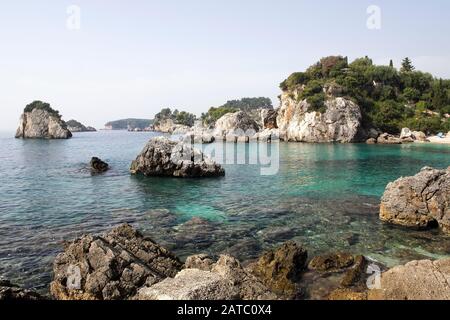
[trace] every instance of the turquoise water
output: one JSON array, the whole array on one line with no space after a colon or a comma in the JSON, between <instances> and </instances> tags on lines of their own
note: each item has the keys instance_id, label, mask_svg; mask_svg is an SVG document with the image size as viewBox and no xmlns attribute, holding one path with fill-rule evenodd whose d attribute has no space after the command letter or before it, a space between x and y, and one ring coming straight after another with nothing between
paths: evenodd
<instances>
[{"instance_id":1,"label":"turquoise water","mask_svg":"<svg viewBox=\"0 0 450 320\"><path fill-rule=\"evenodd\" d=\"M193 253L206 252L215 255L226 252L245 260L254 258L264 250L290 239L304 243L311 255L336 250L345 250L365 254L389 266L417 258L437 258L450 254L450 239L436 231L419 232L382 224L378 219L378 203L387 183L401 176L414 175L423 165L444 168L450 166L450 146L416 144L396 146L279 143L280 169L277 175L261 176L257 165L225 165L226 176L220 179L186 180L167 178L150 178L131 176L128 171L130 164L153 133L106 132L74 134L74 138L66 141L15 140L12 133L0 133L0 275L22 285L45 291L51 278L51 264L56 254L61 251L63 242L85 233L102 232L120 223L129 222L182 257ZM92 156L97 156L111 164L111 170L104 175L92 176L86 166ZM242 149L250 146L238 145Z\"/></svg>"}]
</instances>

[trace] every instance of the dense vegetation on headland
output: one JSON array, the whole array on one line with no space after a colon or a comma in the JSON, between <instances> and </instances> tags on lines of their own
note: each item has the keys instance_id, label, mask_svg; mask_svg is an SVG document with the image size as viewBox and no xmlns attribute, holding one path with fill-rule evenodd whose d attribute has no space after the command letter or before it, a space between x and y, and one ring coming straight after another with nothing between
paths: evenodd
<instances>
[{"instance_id":1,"label":"dense vegetation on headland","mask_svg":"<svg viewBox=\"0 0 450 320\"><path fill-rule=\"evenodd\" d=\"M114 130L126 130L130 128L135 128L144 129L150 126L153 122L153 120L147 119L120 119L122 120L112 121L105 124L105 127Z\"/></svg>"},{"instance_id":2,"label":"dense vegetation on headland","mask_svg":"<svg viewBox=\"0 0 450 320\"><path fill-rule=\"evenodd\" d=\"M301 93L297 99L306 99L316 111L324 111L324 103L326 99L326 95L323 89L330 86L338 89L332 91L353 100L362 108L363 120L366 126L372 126L386 132L397 133L404 127L429 133L446 132L450 130L450 80L438 79L427 73L416 71L410 59L405 58L399 71L394 67L392 60L389 66L374 65L371 59L367 57L357 59L349 64L347 57L337 56L322 58L318 63L311 66L304 72L295 72L279 85L284 92L299 89Z\"/></svg>"},{"instance_id":3,"label":"dense vegetation on headland","mask_svg":"<svg viewBox=\"0 0 450 320\"><path fill-rule=\"evenodd\" d=\"M158 125L163 121L167 120L171 120L176 124L188 126L193 126L196 120L196 115L193 114L188 112L182 111L181 112L177 109L176 108L173 112L170 108L165 108L155 115L154 124Z\"/></svg>"},{"instance_id":4,"label":"dense vegetation on headland","mask_svg":"<svg viewBox=\"0 0 450 320\"><path fill-rule=\"evenodd\" d=\"M239 100L233 100L227 101L224 105L217 107L211 107L207 113L202 113L201 118L204 123L208 125L213 124L220 118L224 115L228 113L233 113L241 110L243 111L250 112L254 110L262 108L267 109L273 109L272 102L269 98L263 97L256 98L243 98Z\"/></svg>"},{"instance_id":5,"label":"dense vegetation on headland","mask_svg":"<svg viewBox=\"0 0 450 320\"><path fill-rule=\"evenodd\" d=\"M32 112L33 110L37 109L45 111L59 118L61 118L59 111L52 109L49 103L44 102L37 100L25 106L24 113Z\"/></svg>"}]
</instances>

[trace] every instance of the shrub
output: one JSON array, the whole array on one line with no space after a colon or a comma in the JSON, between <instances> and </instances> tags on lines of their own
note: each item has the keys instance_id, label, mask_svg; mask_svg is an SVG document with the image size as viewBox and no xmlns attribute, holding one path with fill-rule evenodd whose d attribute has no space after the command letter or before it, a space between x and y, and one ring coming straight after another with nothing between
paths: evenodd
<instances>
[{"instance_id":1,"label":"shrub","mask_svg":"<svg viewBox=\"0 0 450 320\"><path fill-rule=\"evenodd\" d=\"M49 103L47 103L40 101L34 101L26 106L24 110L25 113L30 112L32 112L34 109L38 109L46 111L51 114L56 116L60 118L59 111L52 109Z\"/></svg>"}]
</instances>

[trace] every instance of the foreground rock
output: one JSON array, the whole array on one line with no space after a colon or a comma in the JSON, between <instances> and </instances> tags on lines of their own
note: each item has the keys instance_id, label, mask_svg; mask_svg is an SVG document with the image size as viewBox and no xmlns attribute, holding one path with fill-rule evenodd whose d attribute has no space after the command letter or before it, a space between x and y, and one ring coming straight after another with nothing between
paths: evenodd
<instances>
[{"instance_id":1,"label":"foreground rock","mask_svg":"<svg viewBox=\"0 0 450 320\"><path fill-rule=\"evenodd\" d=\"M380 219L387 222L408 227L413 227L421 229L439 226L444 232L450 232L450 168L446 170L438 170L428 167L424 167L416 176L401 178L387 185L384 195L381 200L380 213Z\"/></svg>"},{"instance_id":2,"label":"foreground rock","mask_svg":"<svg viewBox=\"0 0 450 320\"><path fill-rule=\"evenodd\" d=\"M58 255L54 262L54 279L50 286L51 293L56 300L105 300L128 299L134 296L141 286L154 284L166 278L175 276L183 265L174 255L151 240L145 237L128 225L122 225L100 236L84 236L67 245L64 252Z\"/></svg>"},{"instance_id":3,"label":"foreground rock","mask_svg":"<svg viewBox=\"0 0 450 320\"><path fill-rule=\"evenodd\" d=\"M276 121L277 125L280 130L280 138L287 141L317 143L338 142L346 143L353 142L357 142L365 140L365 135L362 128L362 118L361 111L358 105L351 101L342 97L334 98L330 98L324 102L323 110L314 110L310 104L305 100L298 100L303 89L299 88L292 92L288 90L281 95L281 104Z\"/></svg>"},{"instance_id":4,"label":"foreground rock","mask_svg":"<svg viewBox=\"0 0 450 320\"><path fill-rule=\"evenodd\" d=\"M413 261L403 266L398 266L391 269L381 275L380 288L369 291L368 298L371 300L450 300L450 259L433 261L426 260L418 261Z\"/></svg>"},{"instance_id":5,"label":"foreground rock","mask_svg":"<svg viewBox=\"0 0 450 320\"><path fill-rule=\"evenodd\" d=\"M254 264L248 268L266 285L276 294L287 299L291 299L296 298L299 292L296 283L300 280L301 272L305 269L307 258L307 252L303 247L292 241L283 244L279 249L268 251Z\"/></svg>"},{"instance_id":6,"label":"foreground rock","mask_svg":"<svg viewBox=\"0 0 450 320\"><path fill-rule=\"evenodd\" d=\"M94 128L89 126L86 126L79 122L75 120L70 120L66 122L66 124L68 128L71 132L94 132L98 131Z\"/></svg>"},{"instance_id":7,"label":"foreground rock","mask_svg":"<svg viewBox=\"0 0 450 320\"><path fill-rule=\"evenodd\" d=\"M5 300L42 300L43 298L42 296L37 293L30 290L23 289L17 286L6 280L1 280L0 278L0 301Z\"/></svg>"},{"instance_id":8,"label":"foreground rock","mask_svg":"<svg viewBox=\"0 0 450 320\"><path fill-rule=\"evenodd\" d=\"M164 137L158 137L150 140L142 151L132 163L130 170L132 174L142 174L146 176L169 176L186 178L195 177L213 177L222 176L226 173L223 168L199 150L188 144L174 142Z\"/></svg>"},{"instance_id":9,"label":"foreground rock","mask_svg":"<svg viewBox=\"0 0 450 320\"><path fill-rule=\"evenodd\" d=\"M93 157L90 162L90 166L91 170L92 173L97 174L106 172L109 168L109 166L107 163L96 157Z\"/></svg>"},{"instance_id":10,"label":"foreground rock","mask_svg":"<svg viewBox=\"0 0 450 320\"><path fill-rule=\"evenodd\" d=\"M33 139L67 139L72 137L72 133L68 129L66 123L61 118L58 111L52 109L49 104L40 101L36 101L26 107L23 114L21 116L18 129L15 136L16 138Z\"/></svg>"},{"instance_id":11,"label":"foreground rock","mask_svg":"<svg viewBox=\"0 0 450 320\"><path fill-rule=\"evenodd\" d=\"M226 255L222 255L217 262L207 267L202 263L200 269L185 269L180 272L173 278L168 278L150 287L141 289L138 294L137 299L144 300L248 300L268 300L277 299L277 296L270 291L262 282L242 267L238 260L232 257Z\"/></svg>"}]
</instances>

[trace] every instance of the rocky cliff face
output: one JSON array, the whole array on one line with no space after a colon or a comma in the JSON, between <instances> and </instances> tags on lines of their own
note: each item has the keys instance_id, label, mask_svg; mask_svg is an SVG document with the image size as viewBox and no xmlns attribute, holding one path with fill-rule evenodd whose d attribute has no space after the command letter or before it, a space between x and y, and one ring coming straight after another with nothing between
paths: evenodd
<instances>
[{"instance_id":1,"label":"rocky cliff face","mask_svg":"<svg viewBox=\"0 0 450 320\"><path fill-rule=\"evenodd\" d=\"M256 134L260 128L258 124L250 115L243 111L238 111L240 112L226 114L219 119L217 121L215 125L215 134L220 136L221 135L233 134L238 131L245 132L249 130L253 130Z\"/></svg>"},{"instance_id":2,"label":"rocky cliff face","mask_svg":"<svg viewBox=\"0 0 450 320\"><path fill-rule=\"evenodd\" d=\"M293 91L286 91L281 95L280 100L281 104L276 121L277 125L280 130L280 138L287 141L308 142L315 143L338 142L345 143L362 141L365 138L363 132L361 123L362 119L361 111L358 105L346 98L329 96L325 103L326 111L323 113L312 110L311 105L305 100L299 100L301 89Z\"/></svg>"},{"instance_id":3,"label":"rocky cliff face","mask_svg":"<svg viewBox=\"0 0 450 320\"><path fill-rule=\"evenodd\" d=\"M51 139L67 139L72 137L72 133L68 129L66 124L60 117L45 110L36 108L29 112L24 112L20 119L19 127L16 133L16 138L27 138L34 139L32 138Z\"/></svg>"}]
</instances>

